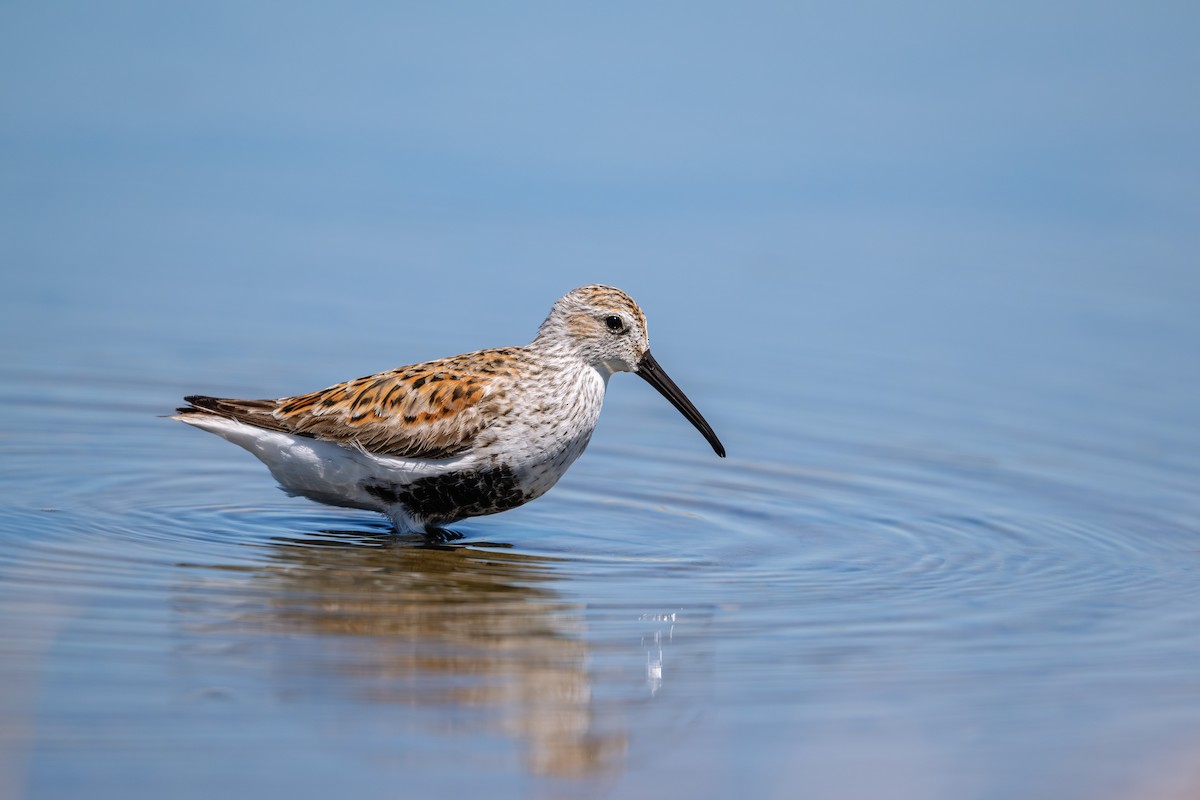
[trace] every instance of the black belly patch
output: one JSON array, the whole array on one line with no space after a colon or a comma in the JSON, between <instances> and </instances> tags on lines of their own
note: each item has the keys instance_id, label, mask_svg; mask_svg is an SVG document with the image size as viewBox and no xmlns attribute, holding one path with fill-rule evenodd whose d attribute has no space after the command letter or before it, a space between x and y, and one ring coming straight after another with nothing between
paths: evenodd
<instances>
[{"instance_id":1,"label":"black belly patch","mask_svg":"<svg viewBox=\"0 0 1200 800\"><path fill-rule=\"evenodd\" d=\"M410 513L428 523L443 524L460 520L467 517L490 514L515 508L531 498L521 490L514 472L506 466L482 471L455 473L423 478L408 484L364 484L362 489L386 504L403 504Z\"/></svg>"}]
</instances>

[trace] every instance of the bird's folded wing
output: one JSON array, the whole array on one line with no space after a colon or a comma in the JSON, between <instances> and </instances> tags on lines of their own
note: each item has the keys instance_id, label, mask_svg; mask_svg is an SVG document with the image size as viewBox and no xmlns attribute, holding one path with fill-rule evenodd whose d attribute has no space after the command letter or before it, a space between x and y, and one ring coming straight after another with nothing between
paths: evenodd
<instances>
[{"instance_id":1,"label":"bird's folded wing","mask_svg":"<svg viewBox=\"0 0 1200 800\"><path fill-rule=\"evenodd\" d=\"M493 420L513 382L513 350L506 349L474 353L449 359L418 364L353 380L308 394L274 400L235 400L196 396L185 398L196 408L264 428L308 436L386 456L429 459L454 457L468 449Z\"/></svg>"}]
</instances>

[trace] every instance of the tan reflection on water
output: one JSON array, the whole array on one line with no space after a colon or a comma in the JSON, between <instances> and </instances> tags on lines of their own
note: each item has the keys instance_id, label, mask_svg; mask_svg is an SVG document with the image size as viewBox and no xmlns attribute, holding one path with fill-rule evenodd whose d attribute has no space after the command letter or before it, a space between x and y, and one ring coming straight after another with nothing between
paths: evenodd
<instances>
[{"instance_id":1,"label":"tan reflection on water","mask_svg":"<svg viewBox=\"0 0 1200 800\"><path fill-rule=\"evenodd\" d=\"M600 723L593 701L582 608L568 603L552 588L554 560L484 546L425 546L357 532L326 532L321 539L281 540L271 550L271 565L256 571L268 584L255 581L255 591L264 590L266 613L257 623L273 631L340 638L333 646L350 650L331 661L315 660L308 668L336 670L328 679L353 683L352 690L367 702L483 709L490 725L521 741L528 770L536 774L569 777L613 771L622 767L628 734L609 719Z\"/></svg>"}]
</instances>

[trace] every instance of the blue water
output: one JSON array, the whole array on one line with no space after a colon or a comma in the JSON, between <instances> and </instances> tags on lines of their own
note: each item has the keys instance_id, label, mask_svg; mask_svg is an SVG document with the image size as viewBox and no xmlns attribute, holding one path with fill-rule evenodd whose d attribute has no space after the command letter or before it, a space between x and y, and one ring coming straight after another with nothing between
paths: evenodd
<instances>
[{"instance_id":1,"label":"blue water","mask_svg":"<svg viewBox=\"0 0 1200 800\"><path fill-rule=\"evenodd\" d=\"M1200 793L1200 82L1197 15L1189 9L861 7L636 7L439 10L216 4L194 7L12 4L0 9L0 630L0 797L503 797L1174 798ZM711 422L730 452L723 461L658 394L633 376L616 376L590 449L548 496L518 510L455 525L465 538L436 547L390 535L382 517L286 498L251 456L165 417L186 393L257 397L293 394L406 363L528 340L556 297L591 281L622 286L646 308L655 355Z\"/></svg>"}]
</instances>

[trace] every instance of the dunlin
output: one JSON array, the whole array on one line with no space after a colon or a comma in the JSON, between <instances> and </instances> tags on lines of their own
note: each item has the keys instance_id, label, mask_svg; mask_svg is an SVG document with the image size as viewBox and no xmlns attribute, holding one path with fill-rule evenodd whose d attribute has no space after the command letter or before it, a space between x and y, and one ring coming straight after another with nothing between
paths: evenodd
<instances>
[{"instance_id":1,"label":"dunlin","mask_svg":"<svg viewBox=\"0 0 1200 800\"><path fill-rule=\"evenodd\" d=\"M551 488L585 449L598 419L609 378L616 372L634 372L655 387L701 432L720 457L726 452L710 425L650 354L645 316L639 306L619 288L595 285L578 288L557 300L530 345L485 350L404 367L352 380L313 393L271 400L241 400L189 395L174 418L218 435L246 449L262 461L286 492L324 503L379 511L390 517L398 531L437 533L458 520L512 509L538 497Z\"/></svg>"}]
</instances>

